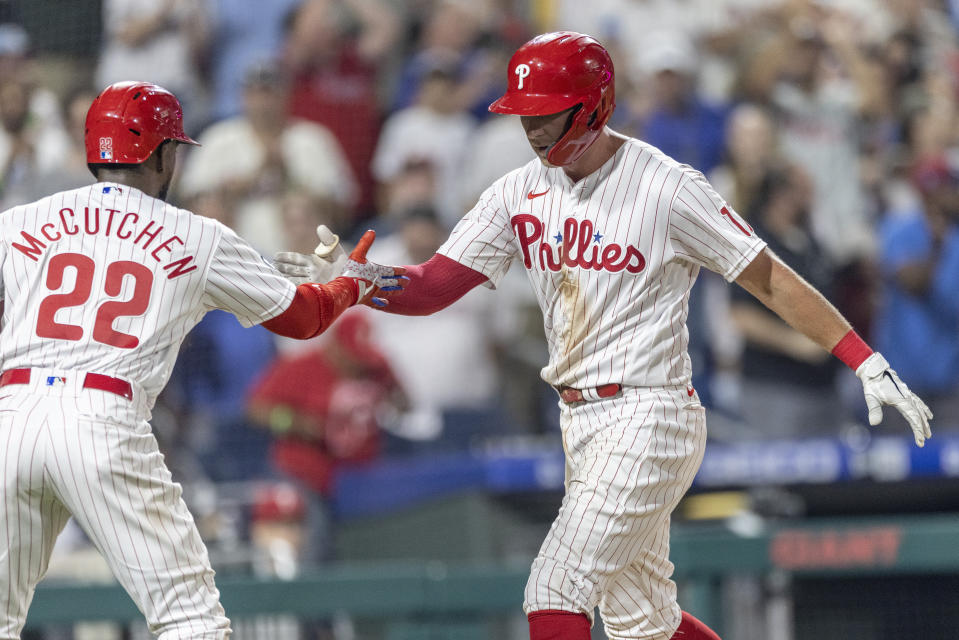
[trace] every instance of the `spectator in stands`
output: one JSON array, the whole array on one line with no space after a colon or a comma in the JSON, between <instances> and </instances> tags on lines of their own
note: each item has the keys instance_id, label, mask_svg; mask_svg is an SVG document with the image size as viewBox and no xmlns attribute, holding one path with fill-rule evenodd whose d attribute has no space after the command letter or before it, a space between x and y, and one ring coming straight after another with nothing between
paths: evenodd
<instances>
[{"instance_id":1,"label":"spectator in stands","mask_svg":"<svg viewBox=\"0 0 959 640\"><path fill-rule=\"evenodd\" d=\"M902 141L907 144L911 160L943 153L959 143L959 106L955 90L956 80L952 73L940 69L928 71L923 78L923 90L921 96L916 97L916 104L912 105L904 124Z\"/></svg>"},{"instance_id":2,"label":"spectator in stands","mask_svg":"<svg viewBox=\"0 0 959 640\"><path fill-rule=\"evenodd\" d=\"M208 25L208 37L203 61L209 70L212 98L212 122L237 116L242 113L244 76L247 70L256 62L279 57L282 51L286 24L295 10L304 0L205 0Z\"/></svg>"},{"instance_id":3,"label":"spectator in stands","mask_svg":"<svg viewBox=\"0 0 959 640\"><path fill-rule=\"evenodd\" d=\"M307 0L297 10L292 18L284 52L284 59L292 74L290 109L292 115L317 122L328 128L339 141L358 183L359 195L355 213L360 218L368 217L373 209L374 192L370 166L383 115L378 85L385 65L396 52L400 22L391 4L382 0Z\"/></svg>"},{"instance_id":4,"label":"spectator in stands","mask_svg":"<svg viewBox=\"0 0 959 640\"><path fill-rule=\"evenodd\" d=\"M414 414L404 421L401 435L415 441L440 437L436 418L446 410L472 410L480 412L497 405L498 375L495 356L497 347L497 322L504 322L509 310L490 306L486 291L477 289L469 293L448 311L452 313L445 318L440 314L416 317L401 317L388 314L369 314L373 338L399 376L409 397ZM397 214L397 229L393 234L376 239L377 260L390 264L417 264L431 258L448 233L430 204L413 204ZM398 329L403 331L404 340L390 339Z\"/></svg>"},{"instance_id":5,"label":"spectator in stands","mask_svg":"<svg viewBox=\"0 0 959 640\"><path fill-rule=\"evenodd\" d=\"M911 109L925 101L923 82L925 66L921 51L921 44L915 34L905 30L899 30L884 43L881 54L885 78L890 90L890 105L891 115L901 127L908 118Z\"/></svg>"},{"instance_id":6,"label":"spectator in stands","mask_svg":"<svg viewBox=\"0 0 959 640\"><path fill-rule=\"evenodd\" d=\"M693 44L698 53L696 84L699 94L719 103L728 100L736 73L734 58L738 48L755 40L759 13L783 4L784 0L603 0L587 2L559 0L557 11L557 27L591 34L620 55L614 55L614 62L620 73L628 69L634 74L642 69L643 41L649 34L672 33ZM643 38L634 37L638 33L644 34Z\"/></svg>"},{"instance_id":7,"label":"spectator in stands","mask_svg":"<svg viewBox=\"0 0 959 640\"><path fill-rule=\"evenodd\" d=\"M782 164L778 153L776 134L772 117L762 106L751 103L742 103L732 109L727 122L726 143L723 162L706 175L713 185L735 209L747 216L755 209L753 205L768 172L777 164Z\"/></svg>"},{"instance_id":8,"label":"spectator in stands","mask_svg":"<svg viewBox=\"0 0 959 640\"><path fill-rule=\"evenodd\" d=\"M454 69L444 65L438 65L431 70L421 85L416 105L395 113L388 118L379 139L373 161L373 171L375 177L386 189L408 163L426 161L433 165L436 172L436 190L434 202L442 224L450 229L457 222L462 214L460 198L462 167L469 149L468 144L476 125L474 118L461 109L455 96L458 78Z\"/></svg>"},{"instance_id":9,"label":"spectator in stands","mask_svg":"<svg viewBox=\"0 0 959 640\"><path fill-rule=\"evenodd\" d=\"M198 214L215 219L231 228L235 228L236 222L236 211L227 200L226 194L221 190L206 190L183 198L187 203L186 207Z\"/></svg>"},{"instance_id":10,"label":"spectator in stands","mask_svg":"<svg viewBox=\"0 0 959 640\"><path fill-rule=\"evenodd\" d=\"M837 9L817 9L810 4L809 11L825 11L823 15L808 13L794 16L768 44L757 52L746 68L749 93L773 106L778 115L779 139L784 156L804 169L813 181L813 204L810 224L816 240L837 266L846 266L871 257L876 247L872 221L875 212L867 210L860 175L859 151L861 140L861 123L882 114L886 100L880 67L863 54L860 38L848 16Z\"/></svg>"},{"instance_id":11,"label":"spectator in stands","mask_svg":"<svg viewBox=\"0 0 959 640\"><path fill-rule=\"evenodd\" d=\"M338 218L338 208L330 205L329 201L315 196L306 189L289 189L284 195L281 204L282 221L287 238L287 246L289 250L307 254L312 253L317 244L316 229L318 225L323 224L339 234L344 229L337 226Z\"/></svg>"},{"instance_id":12,"label":"spectator in stands","mask_svg":"<svg viewBox=\"0 0 959 640\"><path fill-rule=\"evenodd\" d=\"M459 81L449 88L449 99L456 109L472 114L476 119L484 119L488 116L487 105L498 96L504 84L498 59L496 53L481 45L482 37L489 27L492 3L487 1L436 0L425 16L415 48L400 72L392 110L404 109L418 103L423 87L436 68L447 68Z\"/></svg>"},{"instance_id":13,"label":"spectator in stands","mask_svg":"<svg viewBox=\"0 0 959 640\"><path fill-rule=\"evenodd\" d=\"M651 93L653 102L650 113L644 118L638 137L658 148L672 157L705 173L710 171L720 163L723 156L727 107L709 102L697 92L696 73L698 57L692 42L680 33L662 33L650 33L644 40L640 52L641 66L647 86L639 88Z\"/></svg>"},{"instance_id":14,"label":"spectator in stands","mask_svg":"<svg viewBox=\"0 0 959 640\"><path fill-rule=\"evenodd\" d=\"M741 412L749 428L741 436L756 438L799 438L835 434L843 415L835 385L838 362L805 336L791 328L742 289L734 287L731 314L745 341L742 364ZM831 291L834 272L828 259L810 231L808 220L813 197L811 180L797 165L768 171L749 217L757 234L766 240L770 249L784 260L804 279L828 297Z\"/></svg>"},{"instance_id":15,"label":"spectator in stands","mask_svg":"<svg viewBox=\"0 0 959 640\"><path fill-rule=\"evenodd\" d=\"M270 430L273 436L270 454L275 467L307 490L307 535L302 561L309 565L327 559L330 553L329 518L326 500L334 489L336 471L342 466L369 462L377 457L380 445L380 422L386 412L406 404L400 385L386 358L371 342L369 325L364 314L346 313L315 345L315 349L290 355L281 355L267 368L253 388L248 399L249 416L253 422Z\"/></svg>"},{"instance_id":16,"label":"spectator in stands","mask_svg":"<svg viewBox=\"0 0 959 640\"><path fill-rule=\"evenodd\" d=\"M61 116L61 103L57 96L50 88L45 86L39 81L40 71L37 60L32 54L30 37L20 24L5 22L0 24L0 85L13 81L27 85L30 98L29 111L31 120L36 120L35 127L40 128L63 128L63 120Z\"/></svg>"},{"instance_id":17,"label":"spectator in stands","mask_svg":"<svg viewBox=\"0 0 959 640\"><path fill-rule=\"evenodd\" d=\"M268 477L272 473L266 454L269 438L259 429L251 425L246 415L246 399L255 380L276 357L275 336L260 326L244 329L233 316L219 311L209 312L193 329L184 342L168 386L171 402L178 407L187 432L184 436L203 468L204 474L214 482L242 481Z\"/></svg>"},{"instance_id":18,"label":"spectator in stands","mask_svg":"<svg viewBox=\"0 0 959 640\"><path fill-rule=\"evenodd\" d=\"M930 0L906 0L894 2L881 3L880 13L885 13L889 22L895 25L895 29L900 33L907 34L918 42L919 52L925 66L929 69L941 69L949 66L950 61L954 59L957 52L957 33L955 21L950 20L950 13L955 17L957 10L955 2L938 2Z\"/></svg>"},{"instance_id":19,"label":"spectator in stands","mask_svg":"<svg viewBox=\"0 0 959 640\"><path fill-rule=\"evenodd\" d=\"M63 100L64 116L67 125L64 137L67 147L59 159L48 157L46 152L39 152L44 158L42 162L46 167L38 167L33 171L24 173L17 179L5 184L0 201L0 209L4 210L13 206L33 201L49 193L51 189L64 191L92 183L93 179L87 167L84 143L85 122L86 114L96 95L95 91L85 86L81 86L67 93ZM60 140L60 134L42 133L40 145L47 143L41 140L56 134L56 140Z\"/></svg>"},{"instance_id":20,"label":"spectator in stands","mask_svg":"<svg viewBox=\"0 0 959 640\"><path fill-rule=\"evenodd\" d=\"M54 173L69 154L70 139L64 129L61 103L55 93L40 82L37 60L32 56L30 36L22 26L14 22L0 22L0 131L0 202L4 208L28 201L23 199L40 174ZM80 121L81 151L83 125Z\"/></svg>"},{"instance_id":21,"label":"spectator in stands","mask_svg":"<svg viewBox=\"0 0 959 640\"><path fill-rule=\"evenodd\" d=\"M920 196L921 209L910 214L887 216L881 227L881 266L883 294L875 328L877 346L888 353L889 362L923 394L942 428L959 428L959 297L956 293L956 284L959 280L959 164L954 157L943 154L920 159L914 168L913 177Z\"/></svg>"},{"instance_id":22,"label":"spectator in stands","mask_svg":"<svg viewBox=\"0 0 959 640\"><path fill-rule=\"evenodd\" d=\"M173 389L188 426L190 441L210 479L217 482L254 480L269 477L275 473L267 455L271 439L269 434L248 420L246 403L253 384L274 361L278 352L291 353L314 348L313 343L278 337L259 327L245 329L230 315L214 311L210 313L191 331L184 344L168 388ZM283 194L280 206L286 245L296 251L310 254L316 245L315 229L318 224L331 225L331 212L325 207L327 201L315 198L308 190L295 188ZM232 207L226 206L216 192L208 192L193 200L194 211L229 224Z\"/></svg>"},{"instance_id":23,"label":"spectator in stands","mask_svg":"<svg viewBox=\"0 0 959 640\"><path fill-rule=\"evenodd\" d=\"M756 211L755 205L770 172L783 164L777 152L775 133L771 116L763 107L751 103L742 103L731 110L727 124L726 145L723 162L706 176L736 211L747 217ZM743 343L742 336L730 314L730 304L733 291L723 280L710 272L702 273L696 287L703 287L702 300L705 304L704 324L712 367L709 380L712 409L719 410L720 414L714 413L710 433L720 439L730 423L726 418L735 417L733 431L738 430L738 417L741 392L741 366Z\"/></svg>"},{"instance_id":24,"label":"spectator in stands","mask_svg":"<svg viewBox=\"0 0 959 640\"><path fill-rule=\"evenodd\" d=\"M186 130L194 134L206 120L206 96L198 73L197 56L206 37L206 22L199 0L103 0L103 44L95 79L96 87L103 87L119 81L145 78L175 93L183 106Z\"/></svg>"},{"instance_id":25,"label":"spectator in stands","mask_svg":"<svg viewBox=\"0 0 959 640\"><path fill-rule=\"evenodd\" d=\"M875 230L879 198L869 198L870 191L876 191L875 167L881 162L875 144L882 144L883 124L888 116L889 99L879 58L867 54L867 32L854 22L852 15L837 6L808 2L795 4L768 45L758 49L745 71L758 99L765 98L777 114L780 146L784 157L802 167L812 179L814 189L810 223L814 237L836 268L834 303L856 328L867 335L872 322L877 240Z\"/></svg>"},{"instance_id":26,"label":"spectator in stands","mask_svg":"<svg viewBox=\"0 0 959 640\"><path fill-rule=\"evenodd\" d=\"M6 203L8 197L34 178L34 174L55 171L69 154L70 139L62 128L32 117L31 108L32 85L23 78L14 77L0 84L0 193ZM8 202L13 202L12 196Z\"/></svg>"},{"instance_id":27,"label":"spectator in stands","mask_svg":"<svg viewBox=\"0 0 959 640\"><path fill-rule=\"evenodd\" d=\"M382 191L382 209L383 213L380 217L380 221L386 223L390 230L394 230L398 227L404 212L410 209L425 206L431 206L436 196L436 183L437 179L435 166L427 160L413 158L409 158Z\"/></svg>"},{"instance_id":28,"label":"spectator in stands","mask_svg":"<svg viewBox=\"0 0 959 640\"><path fill-rule=\"evenodd\" d=\"M319 124L291 118L287 115L289 80L276 62L268 61L256 64L247 71L244 93L244 115L217 123L208 128L199 139L201 143L188 158L180 185L183 194L191 198L210 191L219 191L228 207L235 209L235 230L265 254L271 254L285 247L280 207L283 195L290 188L304 189L314 197L328 202L328 207L344 211L351 207L356 197L355 182L342 150L330 132Z\"/></svg>"}]
</instances>

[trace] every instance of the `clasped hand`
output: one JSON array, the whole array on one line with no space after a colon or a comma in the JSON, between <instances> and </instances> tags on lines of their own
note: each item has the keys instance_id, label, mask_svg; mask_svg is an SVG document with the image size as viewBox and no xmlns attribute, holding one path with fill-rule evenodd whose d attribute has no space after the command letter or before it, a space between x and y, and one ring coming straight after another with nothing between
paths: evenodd
<instances>
[{"instance_id":1,"label":"clasped hand","mask_svg":"<svg viewBox=\"0 0 959 640\"><path fill-rule=\"evenodd\" d=\"M386 297L378 294L383 293L387 296L402 289L408 281L404 268L377 264L368 260L366 255L375 238L375 231L367 230L351 253L347 255L337 236L324 225L319 225L316 231L320 241L313 254L307 255L295 252L280 252L275 255L274 264L277 270L296 285L308 283L325 283L337 277L350 278L356 282L359 292L357 303L383 307L389 303Z\"/></svg>"}]
</instances>

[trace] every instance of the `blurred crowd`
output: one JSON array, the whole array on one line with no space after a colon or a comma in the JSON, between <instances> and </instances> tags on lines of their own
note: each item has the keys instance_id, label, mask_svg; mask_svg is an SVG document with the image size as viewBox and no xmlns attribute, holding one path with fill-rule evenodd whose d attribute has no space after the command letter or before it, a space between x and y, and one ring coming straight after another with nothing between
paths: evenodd
<instances>
[{"instance_id":1,"label":"blurred crowd","mask_svg":"<svg viewBox=\"0 0 959 640\"><path fill-rule=\"evenodd\" d=\"M491 116L485 108L505 87L507 59L535 33L566 28L592 34L613 53L617 71L614 129L638 137L703 172L778 254L830 299L936 413L933 432L959 427L959 177L959 3L931 0L185 0L102 0L100 50L66 79L51 80L48 59L11 9L0 26L0 203L2 209L92 181L83 161L83 117L95 94L109 83L129 79L152 81L174 91L184 106L187 132L203 145L184 152L173 198L179 205L226 223L270 258L277 250L313 251L316 224L327 224L348 243L368 227L379 231L370 257L382 263L407 264L427 260L491 181L534 158L516 118ZM181 477L224 483L283 481L294 493L269 488L253 500L251 523L311 522L310 544L290 543L313 561L329 553L320 533L329 522L328 501L338 470L385 456L463 449L483 436L557 437L556 393L537 378L547 358L541 320L523 271L514 267L495 298L482 286L436 317L411 318L354 310L318 339L296 345L214 311L191 333L156 414L159 435ZM819 437L861 432L865 414L857 381L841 364L740 290L705 272L693 290L689 326L696 387L710 410L711 437L720 440ZM887 412L883 432L907 435L907 428Z\"/></svg>"}]
</instances>

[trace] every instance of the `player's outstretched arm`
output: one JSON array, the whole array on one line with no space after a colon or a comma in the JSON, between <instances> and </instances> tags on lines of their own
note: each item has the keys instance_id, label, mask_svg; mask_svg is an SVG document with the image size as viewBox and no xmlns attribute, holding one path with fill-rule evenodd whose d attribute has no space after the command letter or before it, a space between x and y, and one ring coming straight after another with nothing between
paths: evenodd
<instances>
[{"instance_id":1,"label":"player's outstretched arm","mask_svg":"<svg viewBox=\"0 0 959 640\"><path fill-rule=\"evenodd\" d=\"M389 306L380 309L386 312L403 315L429 315L451 305L472 289L488 280L486 276L446 256L438 253L424 263L405 267L405 272L408 279L402 291L391 297Z\"/></svg>"},{"instance_id":2,"label":"player's outstretched arm","mask_svg":"<svg viewBox=\"0 0 959 640\"><path fill-rule=\"evenodd\" d=\"M370 306L392 313L403 315L429 315L449 306L472 289L487 280L486 276L458 262L440 254L436 254L423 264L400 267L380 267L384 269L405 269L405 279L395 287L381 289L390 293L389 305L383 304L384 300L379 298L371 302ZM326 282L339 274L346 266L346 255L339 243L339 239L323 224L316 229L320 243L311 256L293 252L277 253L274 260L275 267L288 279L298 285L315 282Z\"/></svg>"},{"instance_id":3,"label":"player's outstretched arm","mask_svg":"<svg viewBox=\"0 0 959 640\"><path fill-rule=\"evenodd\" d=\"M356 304L368 304L381 307L388 304L387 299L376 294L384 292L388 295L403 288L406 281L403 267L389 267L370 262L365 257L375 238L375 232L369 230L363 236L345 263L342 274L323 284L308 282L299 285L289 307L279 315L263 323L264 327L277 334L298 339L308 339L325 331L342 312Z\"/></svg>"},{"instance_id":4,"label":"player's outstretched arm","mask_svg":"<svg viewBox=\"0 0 959 640\"><path fill-rule=\"evenodd\" d=\"M929 423L932 413L922 400L908 389L881 354L874 352L856 333L845 319L824 297L769 250L765 248L743 271L736 281L791 326L836 356L856 372L862 383L871 425L878 425L882 419L882 405L890 405L899 410L909 423L917 445L921 447L931 435Z\"/></svg>"}]
</instances>

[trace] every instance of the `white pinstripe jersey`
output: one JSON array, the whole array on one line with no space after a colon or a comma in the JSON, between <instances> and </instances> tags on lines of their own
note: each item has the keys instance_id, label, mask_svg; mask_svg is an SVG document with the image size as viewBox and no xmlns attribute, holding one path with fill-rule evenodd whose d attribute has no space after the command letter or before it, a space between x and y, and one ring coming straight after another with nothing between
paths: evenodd
<instances>
[{"instance_id":1,"label":"white pinstripe jersey","mask_svg":"<svg viewBox=\"0 0 959 640\"><path fill-rule=\"evenodd\" d=\"M45 367L95 372L122 378L142 386L152 402L167 382L183 338L207 311L218 308L233 313L244 326L252 326L278 315L290 304L296 288L242 239L221 223L176 207L123 184L101 183L57 194L29 204L0 213L0 258L2 265L3 320L0 335L0 362L3 369Z\"/></svg>"},{"instance_id":2,"label":"white pinstripe jersey","mask_svg":"<svg viewBox=\"0 0 959 640\"><path fill-rule=\"evenodd\" d=\"M585 388L611 383L645 387L688 385L691 377L686 322L689 291L702 265L733 281L765 245L696 170L675 161L650 145L631 138L597 171L574 184L560 168L547 168L537 159L501 178L483 193L478 203L458 224L438 252L486 275L494 287L515 257L524 264L543 313L550 358L541 373L546 383Z\"/></svg>"}]
</instances>

